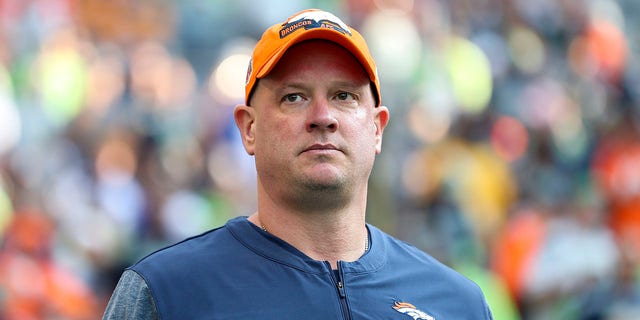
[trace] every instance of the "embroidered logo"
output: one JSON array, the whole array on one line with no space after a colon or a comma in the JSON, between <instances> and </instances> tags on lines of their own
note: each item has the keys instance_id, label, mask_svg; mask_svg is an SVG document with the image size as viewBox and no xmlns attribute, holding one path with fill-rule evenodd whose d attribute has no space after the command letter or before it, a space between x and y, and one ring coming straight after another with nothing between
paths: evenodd
<instances>
[{"instance_id":1,"label":"embroidered logo","mask_svg":"<svg viewBox=\"0 0 640 320\"><path fill-rule=\"evenodd\" d=\"M410 316L415 320L435 320L435 318L422 311L418 310L415 306L409 303L405 302L395 302L393 308L400 313Z\"/></svg>"},{"instance_id":2,"label":"embroidered logo","mask_svg":"<svg viewBox=\"0 0 640 320\"><path fill-rule=\"evenodd\" d=\"M308 12L304 12L296 16L291 18L284 24L280 30L280 38L284 38L295 31L300 28L308 29L323 28L327 28L332 29L341 33L351 35L351 33L348 26L336 16L330 13L322 11L310 11Z\"/></svg>"}]
</instances>

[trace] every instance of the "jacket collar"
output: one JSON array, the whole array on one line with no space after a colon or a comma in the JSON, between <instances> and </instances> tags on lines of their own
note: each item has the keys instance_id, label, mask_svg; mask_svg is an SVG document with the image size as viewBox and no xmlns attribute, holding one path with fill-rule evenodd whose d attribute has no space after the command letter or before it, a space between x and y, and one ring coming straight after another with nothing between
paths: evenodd
<instances>
[{"instance_id":1,"label":"jacket collar","mask_svg":"<svg viewBox=\"0 0 640 320\"><path fill-rule=\"evenodd\" d=\"M263 230L247 220L246 216L232 218L227 222L226 227L236 239L246 247L262 257L305 272L314 273L326 273L331 271L327 262L312 259L302 252L281 239ZM383 266L386 262L386 254L387 246L383 232L374 226L367 224L367 228L369 232L369 250L357 260L352 262L346 262L342 261L338 263L344 273L365 273L375 271Z\"/></svg>"}]
</instances>

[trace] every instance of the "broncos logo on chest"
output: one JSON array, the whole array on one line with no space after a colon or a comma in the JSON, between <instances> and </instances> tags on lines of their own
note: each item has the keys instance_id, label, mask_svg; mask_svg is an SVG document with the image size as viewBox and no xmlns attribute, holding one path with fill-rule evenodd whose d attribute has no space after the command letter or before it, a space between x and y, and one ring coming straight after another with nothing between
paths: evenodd
<instances>
[{"instance_id":1,"label":"broncos logo on chest","mask_svg":"<svg viewBox=\"0 0 640 320\"><path fill-rule=\"evenodd\" d=\"M405 302L395 302L393 308L400 313L410 316L415 320L435 320L435 318L422 311L418 310L415 306L409 303Z\"/></svg>"}]
</instances>

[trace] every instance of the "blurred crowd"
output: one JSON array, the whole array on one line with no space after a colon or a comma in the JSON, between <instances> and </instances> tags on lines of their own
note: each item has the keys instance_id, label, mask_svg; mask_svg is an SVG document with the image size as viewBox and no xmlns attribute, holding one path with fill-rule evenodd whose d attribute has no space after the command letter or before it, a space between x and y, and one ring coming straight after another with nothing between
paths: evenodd
<instances>
[{"instance_id":1,"label":"blurred crowd","mask_svg":"<svg viewBox=\"0 0 640 320\"><path fill-rule=\"evenodd\" d=\"M496 319L640 319L640 47L640 2L633 0L403 0L203 1L0 0L0 319L99 319L122 270L153 250L223 224L229 218L254 212L255 182L252 158L244 153L232 117L233 106L243 102L244 79L251 50L264 28L310 6L332 11L363 33L377 62L382 85L382 101L391 109L391 118L370 184L369 222L417 246L476 281L484 290Z\"/></svg>"}]
</instances>

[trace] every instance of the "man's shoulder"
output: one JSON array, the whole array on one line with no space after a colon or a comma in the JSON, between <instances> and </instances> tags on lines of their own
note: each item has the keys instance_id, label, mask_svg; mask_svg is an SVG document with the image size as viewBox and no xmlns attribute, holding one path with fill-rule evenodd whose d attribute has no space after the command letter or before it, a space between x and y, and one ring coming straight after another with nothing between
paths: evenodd
<instances>
[{"instance_id":1,"label":"man's shoulder","mask_svg":"<svg viewBox=\"0 0 640 320\"><path fill-rule=\"evenodd\" d=\"M404 240L402 240L379 229L370 226L373 232L378 233L380 241L385 247L386 254L391 263L403 263L418 264L422 265L427 264L434 264L441 265L441 263L429 254L410 243Z\"/></svg>"},{"instance_id":2,"label":"man's shoulder","mask_svg":"<svg viewBox=\"0 0 640 320\"><path fill-rule=\"evenodd\" d=\"M211 259L217 255L224 254L225 250L219 250L234 245L234 240L226 229L225 225L185 239L181 241L168 245L148 254L130 268L137 271L156 265L161 265L168 269L172 266L179 266L186 263L197 263L201 259Z\"/></svg>"},{"instance_id":3,"label":"man's shoulder","mask_svg":"<svg viewBox=\"0 0 640 320\"><path fill-rule=\"evenodd\" d=\"M402 270L408 274L426 280L431 280L439 282L445 282L453 286L465 287L474 290L479 289L475 283L452 267L437 259L424 250L418 248L412 244L382 232L385 242L387 254L387 263L391 269Z\"/></svg>"},{"instance_id":4,"label":"man's shoulder","mask_svg":"<svg viewBox=\"0 0 640 320\"><path fill-rule=\"evenodd\" d=\"M409 297L415 296L416 301L426 300L433 304L441 304L445 309L455 305L464 305L468 307L470 312L476 314L485 314L487 310L484 294L479 286L472 280L444 262L438 260L428 253L407 242L385 234L385 240L387 260L385 267L387 274L401 289L412 288L421 288L416 292L410 293L405 291L404 294ZM423 285L416 286L419 283Z\"/></svg>"}]
</instances>

